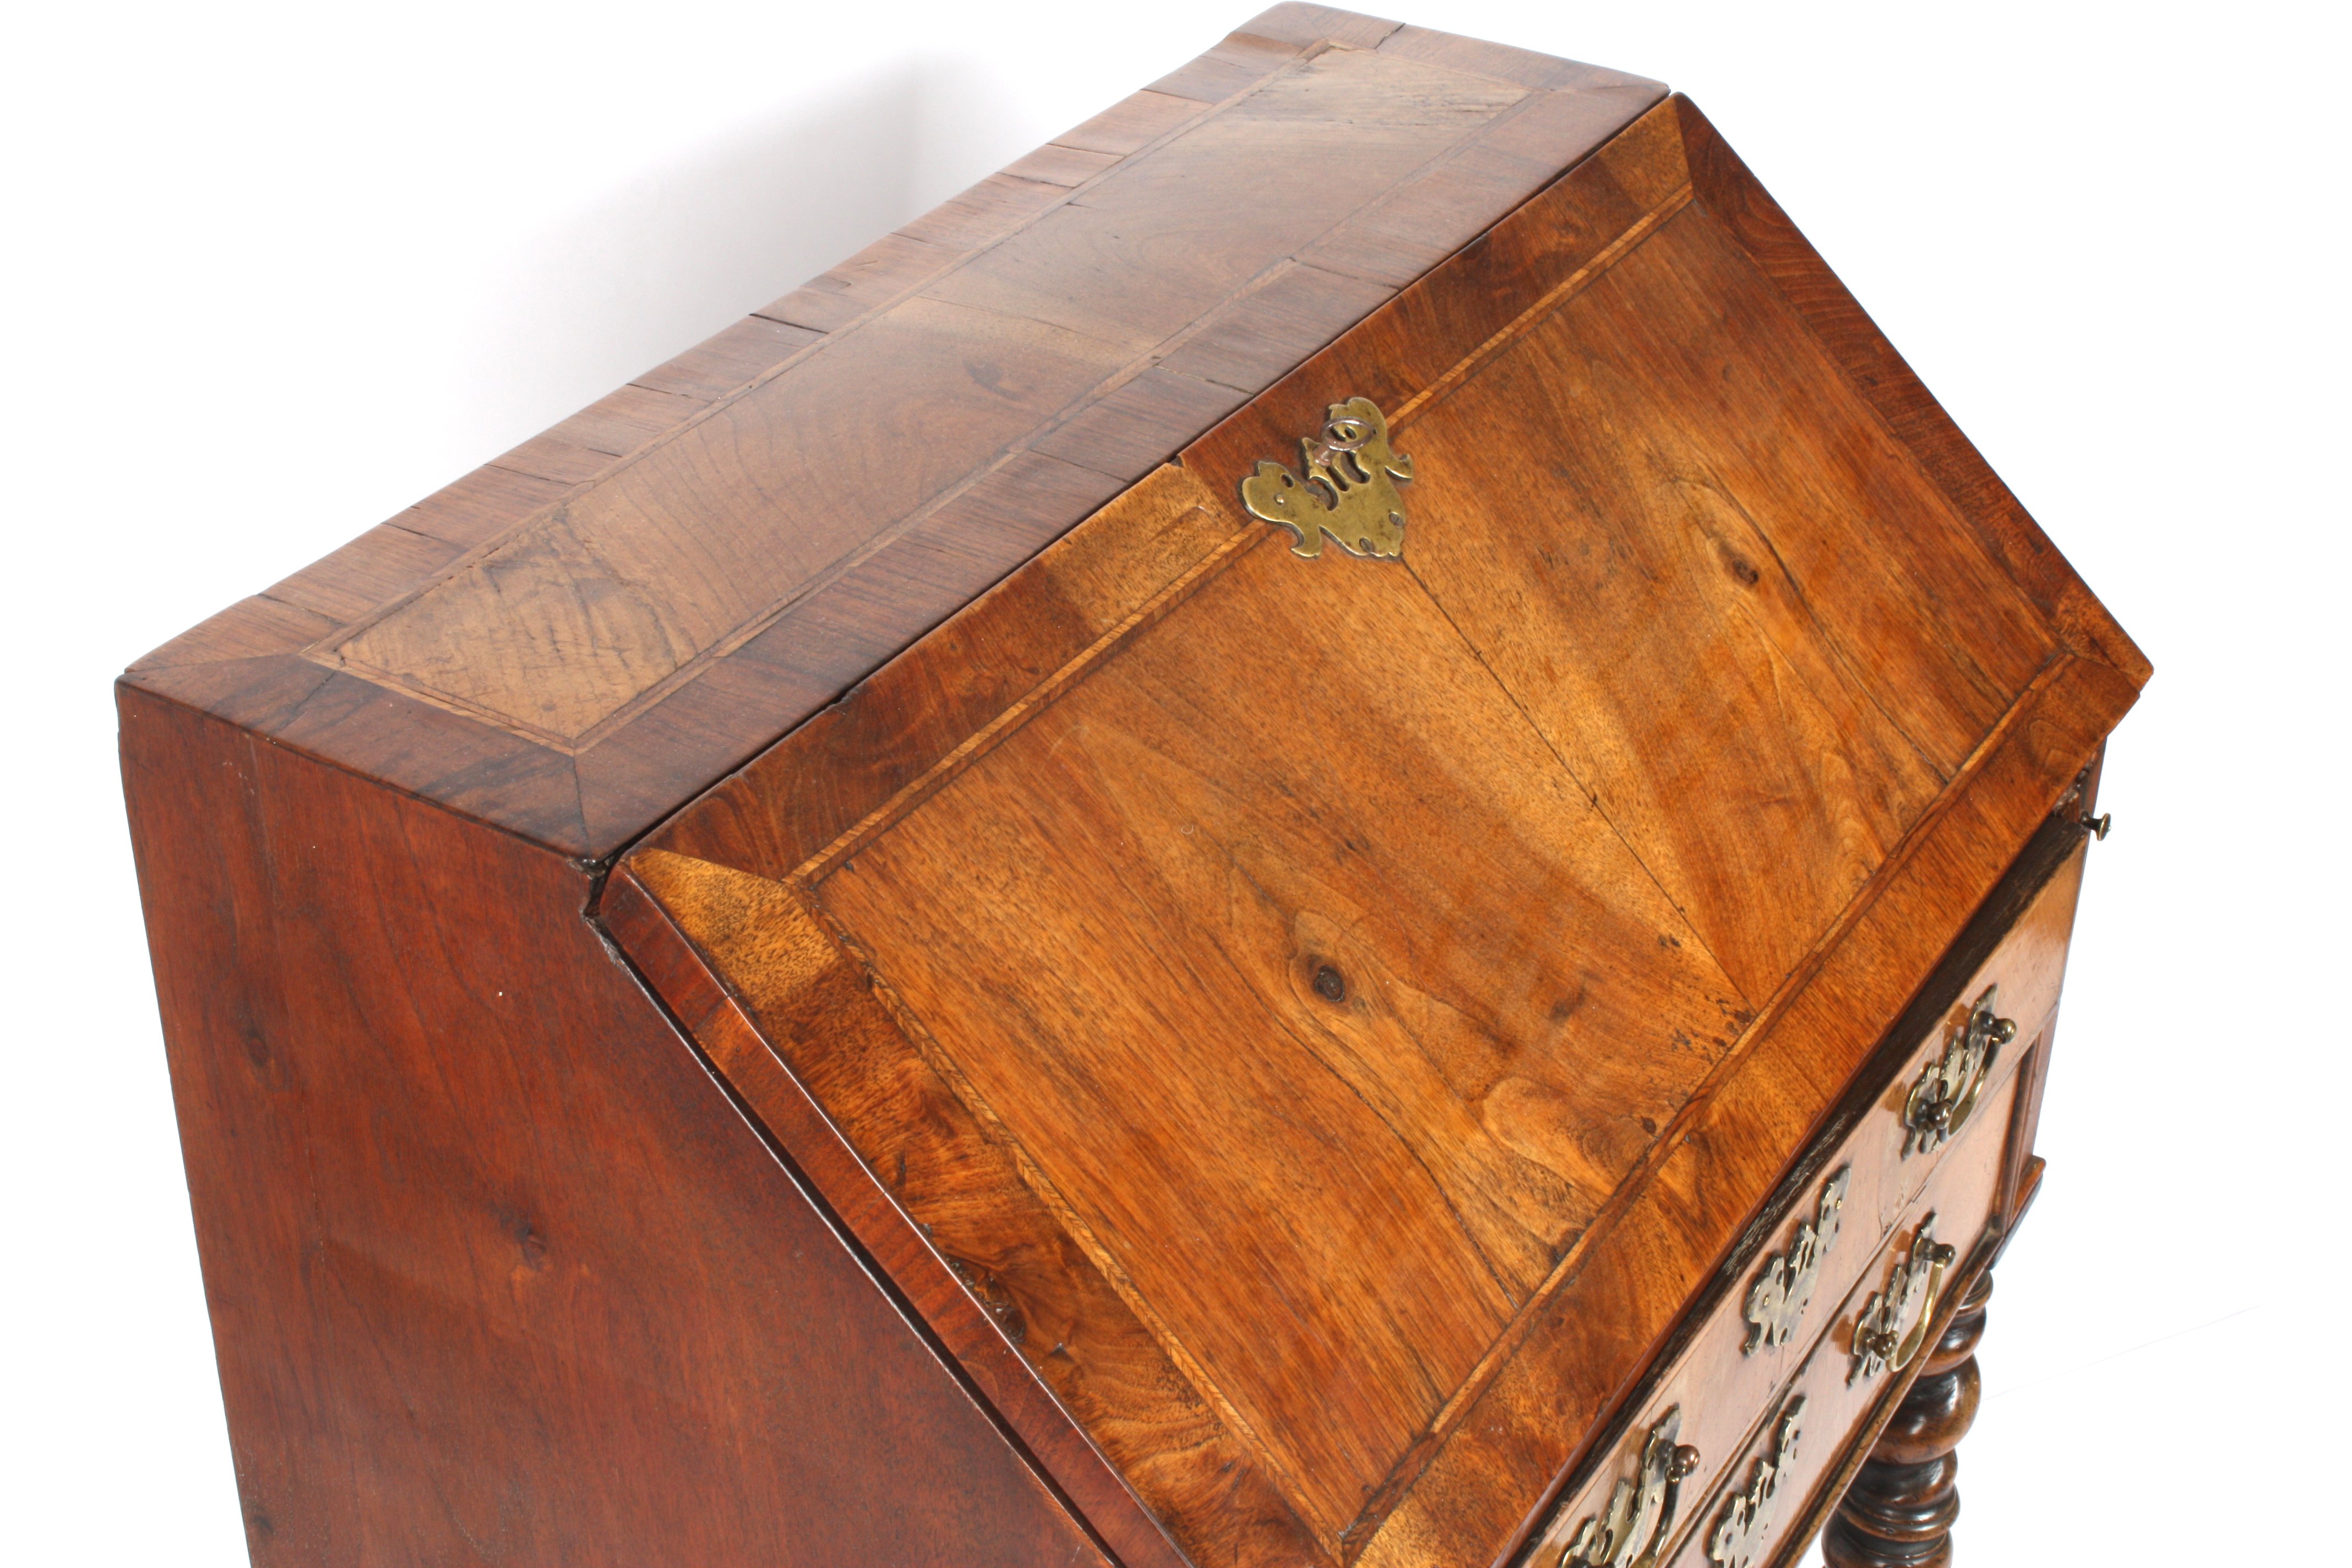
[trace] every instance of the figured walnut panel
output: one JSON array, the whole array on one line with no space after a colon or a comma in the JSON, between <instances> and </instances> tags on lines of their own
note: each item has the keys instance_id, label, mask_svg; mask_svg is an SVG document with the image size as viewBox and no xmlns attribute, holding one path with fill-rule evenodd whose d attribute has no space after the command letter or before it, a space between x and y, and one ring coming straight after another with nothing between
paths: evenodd
<instances>
[{"instance_id":1,"label":"figured walnut panel","mask_svg":"<svg viewBox=\"0 0 2352 1568\"><path fill-rule=\"evenodd\" d=\"M997 312L923 300L906 304L821 355L824 374L784 374L720 410L515 534L456 574L341 645L346 666L442 698L566 744L725 639L885 525L945 488L1115 369L1119 357L1091 339Z\"/></svg>"},{"instance_id":2,"label":"figured walnut panel","mask_svg":"<svg viewBox=\"0 0 2352 1568\"><path fill-rule=\"evenodd\" d=\"M820 895L949 1058L1300 1489L1303 1511L1335 1537L1737 1034L1745 1007L1642 869L1410 577L1393 571L1313 571L1279 548L1255 548L817 885ZM1197 1266L1212 1237L1220 1267Z\"/></svg>"},{"instance_id":3,"label":"figured walnut panel","mask_svg":"<svg viewBox=\"0 0 2352 1568\"><path fill-rule=\"evenodd\" d=\"M1606 273L1417 416L1405 434L1427 479L1415 486L1413 564L1750 995L1769 995L1867 879L2056 646L2047 626L1701 209L1683 208Z\"/></svg>"}]
</instances>

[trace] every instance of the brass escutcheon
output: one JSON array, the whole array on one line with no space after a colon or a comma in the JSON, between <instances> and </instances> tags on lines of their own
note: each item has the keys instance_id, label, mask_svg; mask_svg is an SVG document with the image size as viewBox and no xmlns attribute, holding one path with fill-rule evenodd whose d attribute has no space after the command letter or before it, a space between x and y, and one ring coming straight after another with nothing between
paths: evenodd
<instances>
[{"instance_id":1,"label":"brass escutcheon","mask_svg":"<svg viewBox=\"0 0 2352 1568\"><path fill-rule=\"evenodd\" d=\"M1360 396L1329 405L1320 437L1301 439L1302 474L1296 474L1278 462L1262 459L1241 483L1243 502L1253 515L1289 530L1295 536L1294 553L1309 559L1319 555L1327 536L1349 554L1401 560L1405 526L1403 501L1397 485L1413 479L1412 458L1391 449L1386 417L1370 399Z\"/></svg>"},{"instance_id":2,"label":"brass escutcheon","mask_svg":"<svg viewBox=\"0 0 2352 1568\"><path fill-rule=\"evenodd\" d=\"M1555 1568L1654 1568L1672 1531L1681 1481L1695 1471L1701 1459L1696 1448L1678 1444L1679 1405L1667 1410L1645 1436L1634 1478L1617 1480L1605 1510L1582 1521L1558 1561Z\"/></svg>"},{"instance_id":3,"label":"brass escutcheon","mask_svg":"<svg viewBox=\"0 0 2352 1568\"><path fill-rule=\"evenodd\" d=\"M1905 1156L1938 1148L1962 1128L1977 1105L2001 1047L2015 1037L2017 1024L1996 1014L1998 986L1989 986L1970 1007L1966 1021L1940 1056L1925 1068L1906 1101L1903 1117L1906 1131L1902 1152Z\"/></svg>"}]
</instances>

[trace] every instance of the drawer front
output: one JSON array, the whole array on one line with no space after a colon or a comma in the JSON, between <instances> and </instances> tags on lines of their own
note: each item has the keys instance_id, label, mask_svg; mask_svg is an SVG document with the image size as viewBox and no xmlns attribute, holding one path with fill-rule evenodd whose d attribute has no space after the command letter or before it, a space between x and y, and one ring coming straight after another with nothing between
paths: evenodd
<instances>
[{"instance_id":1,"label":"drawer front","mask_svg":"<svg viewBox=\"0 0 2352 1568\"><path fill-rule=\"evenodd\" d=\"M2079 879L2080 854L2044 888L1961 990L1958 1000L1923 1037L1752 1262L1668 1363L1619 1437L1570 1488L1520 1560L1523 1568L1630 1568L1690 1529L1694 1500L1716 1495L1747 1459L1751 1432L1832 1320L1832 1304L1862 1300L1883 1286L1884 1258L1901 1228L1934 1205L1942 1173L1966 1150L1960 1182L1984 1184L1984 1197L1938 1215L1937 1239L1967 1249L1982 1231L1999 1186L2021 1066L2054 1016ZM1866 1401L1868 1391L1858 1378L1853 1396Z\"/></svg>"},{"instance_id":2,"label":"drawer front","mask_svg":"<svg viewBox=\"0 0 2352 1568\"><path fill-rule=\"evenodd\" d=\"M1681 1544L1668 1559L1675 1568L1758 1568L1777 1561L1853 1437L1897 1384L1935 1314L1952 1300L1994 1217L2008 1125L2020 1082L2013 1073L1986 1095L1982 1113L1958 1137L1890 1237L1880 1246L1833 1312L1824 1312L1823 1328L1790 1385L1766 1405L1761 1421L1709 1495L1689 1504Z\"/></svg>"}]
</instances>

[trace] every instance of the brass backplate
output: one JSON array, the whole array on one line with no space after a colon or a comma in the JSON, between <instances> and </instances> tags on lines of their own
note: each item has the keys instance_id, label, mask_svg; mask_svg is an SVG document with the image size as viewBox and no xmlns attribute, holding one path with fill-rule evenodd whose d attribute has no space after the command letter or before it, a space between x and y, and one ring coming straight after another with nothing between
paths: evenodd
<instances>
[{"instance_id":1,"label":"brass backplate","mask_svg":"<svg viewBox=\"0 0 2352 1568\"><path fill-rule=\"evenodd\" d=\"M1741 1348L1744 1355L1788 1342L1801 1321L1818 1280L1822 1261L1837 1238L1840 1217L1852 1171L1850 1165L1842 1167L1825 1182L1813 1215L1799 1223L1786 1253L1769 1258L1751 1286L1744 1309L1750 1331Z\"/></svg>"},{"instance_id":2,"label":"brass backplate","mask_svg":"<svg viewBox=\"0 0 2352 1568\"><path fill-rule=\"evenodd\" d=\"M1748 1484L1727 1499L1706 1540L1706 1556L1720 1568L1750 1568L1764 1557L1782 1501L1781 1482L1796 1458L1805 1402L1801 1395L1790 1398L1782 1408L1775 1428L1771 1453L1755 1459Z\"/></svg>"},{"instance_id":3,"label":"brass backplate","mask_svg":"<svg viewBox=\"0 0 2352 1568\"><path fill-rule=\"evenodd\" d=\"M1654 1568L1671 1535L1682 1481L1696 1469L1701 1458L1696 1449L1678 1443L1680 1411L1678 1406L1668 1409L1644 1436L1634 1476L1618 1479L1604 1511L1584 1520L1558 1560L1556 1568Z\"/></svg>"}]
</instances>

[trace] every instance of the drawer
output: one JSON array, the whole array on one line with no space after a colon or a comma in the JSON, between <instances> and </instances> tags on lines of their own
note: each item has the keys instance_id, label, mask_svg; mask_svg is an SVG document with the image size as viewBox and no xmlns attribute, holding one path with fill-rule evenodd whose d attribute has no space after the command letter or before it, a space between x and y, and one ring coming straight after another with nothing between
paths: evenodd
<instances>
[{"instance_id":1,"label":"drawer","mask_svg":"<svg viewBox=\"0 0 2352 1568\"><path fill-rule=\"evenodd\" d=\"M1520 1560L1523 1568L1629 1568L1652 1543L1690 1530L1690 1500L1715 1495L1746 1459L1751 1434L1832 1319L1831 1305L1878 1289L1888 1246L1910 1217L1933 1207L1942 1173L1965 1149L1958 1181L1985 1184L1983 1202L1939 1212L1938 1238L1966 1247L1980 1234L2000 1184L2009 1127L2020 1089L2019 1071L2054 1016L2083 858L2079 850L2039 892L1888 1076L1782 1216L1759 1231L1730 1281L1668 1358L1617 1436L1570 1485Z\"/></svg>"},{"instance_id":2,"label":"drawer","mask_svg":"<svg viewBox=\"0 0 2352 1568\"><path fill-rule=\"evenodd\" d=\"M1903 1378L1900 1370L1867 1352L1864 1323L1895 1336L1923 1335L1932 1316L1953 1300L1994 1219L2008 1123L2020 1084L2013 1073L1985 1101L1983 1115L1958 1138L1910 1208L1831 1315L1789 1386L1767 1405L1762 1420L1710 1493L1689 1509L1681 1545L1667 1560L1676 1568L1757 1568L1779 1560L1853 1439ZM1937 1269L1925 1253L1949 1247L1949 1266Z\"/></svg>"}]
</instances>

